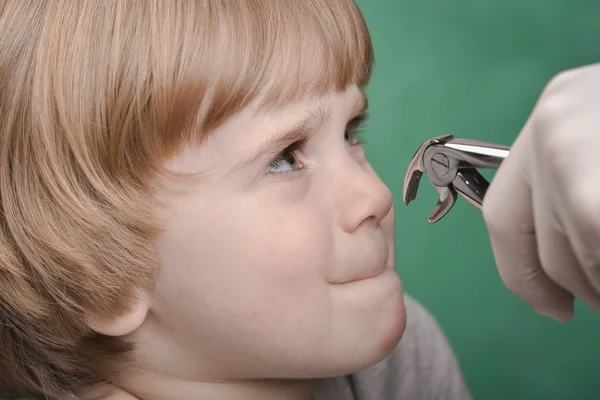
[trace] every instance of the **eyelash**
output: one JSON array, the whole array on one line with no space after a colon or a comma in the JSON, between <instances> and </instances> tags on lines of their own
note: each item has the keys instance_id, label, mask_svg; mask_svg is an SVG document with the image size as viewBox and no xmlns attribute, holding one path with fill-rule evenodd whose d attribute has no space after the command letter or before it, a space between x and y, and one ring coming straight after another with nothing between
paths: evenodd
<instances>
[{"instance_id":1,"label":"eyelash","mask_svg":"<svg viewBox=\"0 0 600 400\"><path fill-rule=\"evenodd\" d=\"M296 161L292 164L298 163L297 153L303 150L306 144L307 139L303 139L292 144L287 147L277 156L271 161L266 170L266 174L275 174L279 175L288 173L297 172L298 170L289 171L281 172L269 172L282 166L284 162L289 162L291 165L290 158L292 158Z\"/></svg>"},{"instance_id":2,"label":"eyelash","mask_svg":"<svg viewBox=\"0 0 600 400\"><path fill-rule=\"evenodd\" d=\"M291 171L277 172L269 172L269 171L280 167L286 162L293 164L298 162L297 152L303 150L306 144L307 140L303 139L292 144L286 148L276 157L271 161L266 170L266 174L276 174L278 175L292 173L300 171L304 169L304 167ZM351 141L350 147L358 146L364 144L364 140L357 138L361 133L365 122L368 118L368 112L363 112L354 118L347 124L343 139ZM290 158L296 161L294 163L290 162Z\"/></svg>"},{"instance_id":3,"label":"eyelash","mask_svg":"<svg viewBox=\"0 0 600 400\"><path fill-rule=\"evenodd\" d=\"M349 132L349 139L354 141L353 145L361 145L365 143L363 139L358 137L363 133L362 129L369 116L369 115L366 111L353 118L347 125L345 135Z\"/></svg>"}]
</instances>

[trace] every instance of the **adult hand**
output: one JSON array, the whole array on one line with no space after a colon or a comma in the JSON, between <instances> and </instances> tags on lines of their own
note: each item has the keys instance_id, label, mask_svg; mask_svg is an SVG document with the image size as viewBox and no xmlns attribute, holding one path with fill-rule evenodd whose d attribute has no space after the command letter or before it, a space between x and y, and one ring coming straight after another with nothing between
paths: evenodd
<instances>
[{"instance_id":1,"label":"adult hand","mask_svg":"<svg viewBox=\"0 0 600 400\"><path fill-rule=\"evenodd\" d=\"M501 278L509 290L528 303L538 312L561 322L569 320L573 315L573 298L579 298L600 313L600 63L563 72L554 78L546 87L527 122L511 149L511 153L498 170L484 199L483 214L490 236L492 247Z\"/></svg>"}]
</instances>

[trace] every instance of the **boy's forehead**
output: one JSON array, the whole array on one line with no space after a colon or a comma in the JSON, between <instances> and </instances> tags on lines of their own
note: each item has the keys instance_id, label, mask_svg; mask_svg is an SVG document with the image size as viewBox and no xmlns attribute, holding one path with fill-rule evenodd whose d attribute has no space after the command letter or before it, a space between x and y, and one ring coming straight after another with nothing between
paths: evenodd
<instances>
[{"instance_id":1,"label":"boy's forehead","mask_svg":"<svg viewBox=\"0 0 600 400\"><path fill-rule=\"evenodd\" d=\"M212 132L201 145L188 147L181 155L188 153L184 158L191 158L199 170L212 171L229 167L236 169L234 163L244 162L247 157L249 162L255 157L251 155L278 139L284 139L296 132L309 127L314 128L328 120L334 112L342 117L353 117L367 108L367 99L361 90L356 86L351 86L344 92L329 92L322 95L315 95L307 96L298 101L276 107L259 109L250 106L231 117Z\"/></svg>"},{"instance_id":2,"label":"boy's forehead","mask_svg":"<svg viewBox=\"0 0 600 400\"><path fill-rule=\"evenodd\" d=\"M225 124L223 133L233 141L240 142L246 141L259 145L263 142L268 142L272 138L291 136L296 131L317 128L321 126L335 114L343 118L352 117L366 110L369 105L365 95L357 86L353 85L343 92L330 91L324 94L307 96L298 101L267 109L249 109L241 113L229 123Z\"/></svg>"},{"instance_id":3,"label":"boy's forehead","mask_svg":"<svg viewBox=\"0 0 600 400\"><path fill-rule=\"evenodd\" d=\"M300 98L286 102L280 103L272 102L270 106L263 106L270 103L259 98L239 114L245 119L267 120L291 118L299 114L326 109L330 111L337 108L366 109L368 101L364 93L356 84L352 84L344 91L339 91L331 90L324 93L307 93Z\"/></svg>"},{"instance_id":4,"label":"boy's forehead","mask_svg":"<svg viewBox=\"0 0 600 400\"><path fill-rule=\"evenodd\" d=\"M188 154L186 158L190 157L196 160L194 163L203 170L211 170L216 166L225 166L227 159L233 153L243 155L255 152L269 142L279 137L283 138L297 131L307 128L315 128L328 120L334 113L343 118L350 118L366 110L368 106L367 98L357 85L351 85L345 92L332 91L321 94L313 94L305 96L297 101L290 102L276 106L266 107L260 107L261 99L258 99L247 107L230 117L208 135L202 143L190 144L178 155Z\"/></svg>"}]
</instances>

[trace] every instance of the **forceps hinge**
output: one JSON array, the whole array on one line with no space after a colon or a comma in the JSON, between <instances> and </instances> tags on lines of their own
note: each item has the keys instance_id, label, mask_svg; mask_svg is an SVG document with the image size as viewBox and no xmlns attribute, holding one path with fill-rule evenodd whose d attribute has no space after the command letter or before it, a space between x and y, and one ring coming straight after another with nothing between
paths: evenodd
<instances>
[{"instance_id":1,"label":"forceps hinge","mask_svg":"<svg viewBox=\"0 0 600 400\"><path fill-rule=\"evenodd\" d=\"M510 147L466 139L458 139L449 134L430 139L423 143L415 153L410 163L405 176L403 191L403 201L407 205L416 198L422 174L427 174L430 182L436 189L438 193L438 201L429 217L429 223L435 223L448 213L455 203L459 194L477 209L481 210L485 194L490 184L477 170L477 168L498 168L502 162L510 153Z\"/></svg>"}]
</instances>

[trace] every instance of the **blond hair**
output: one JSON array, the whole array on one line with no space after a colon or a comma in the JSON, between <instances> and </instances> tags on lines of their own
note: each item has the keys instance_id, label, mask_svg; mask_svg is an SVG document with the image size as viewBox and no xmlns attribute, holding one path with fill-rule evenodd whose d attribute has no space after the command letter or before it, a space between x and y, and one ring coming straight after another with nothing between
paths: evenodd
<instances>
[{"instance_id":1,"label":"blond hair","mask_svg":"<svg viewBox=\"0 0 600 400\"><path fill-rule=\"evenodd\" d=\"M57 398L107 381L118 382L122 368L131 360L132 343L94 333L86 325L86 311L114 318L132 305L134 288L152 288L158 266L153 241L158 228L155 181L167 157L175 155L185 141L198 143L223 122L258 99L261 107L275 107L307 95L345 89L349 84L365 85L371 76L372 51L369 33L353 0L48 0L42 1L0 0L0 396L31 394Z\"/></svg>"}]
</instances>

